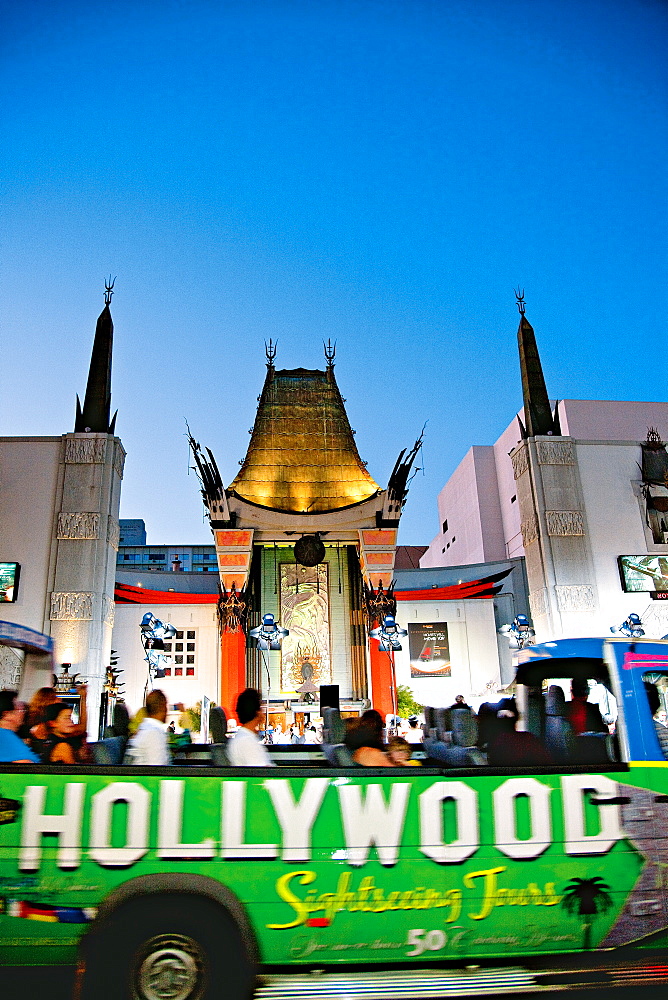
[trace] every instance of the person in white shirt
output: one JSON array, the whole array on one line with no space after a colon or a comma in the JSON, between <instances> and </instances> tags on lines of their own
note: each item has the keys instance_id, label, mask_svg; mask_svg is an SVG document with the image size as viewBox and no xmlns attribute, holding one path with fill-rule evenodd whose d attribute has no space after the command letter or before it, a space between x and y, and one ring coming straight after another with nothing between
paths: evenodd
<instances>
[{"instance_id":1,"label":"person in white shirt","mask_svg":"<svg viewBox=\"0 0 668 1000\"><path fill-rule=\"evenodd\" d=\"M272 761L266 748L260 741L257 735L257 730L264 724L264 714L261 707L261 699L257 690L248 687L237 697L236 712L240 724L234 736L228 743L228 757L232 766L250 766L271 767L275 766Z\"/></svg>"},{"instance_id":2,"label":"person in white shirt","mask_svg":"<svg viewBox=\"0 0 668 1000\"><path fill-rule=\"evenodd\" d=\"M124 763L135 765L167 765L171 764L168 742L166 721L167 715L167 698L161 690L153 690L146 698L146 714L135 735L129 743L124 759Z\"/></svg>"},{"instance_id":3,"label":"person in white shirt","mask_svg":"<svg viewBox=\"0 0 668 1000\"><path fill-rule=\"evenodd\" d=\"M409 744L415 745L423 742L424 733L423 733L422 729L418 728L418 718L415 716L411 716L408 721L409 727L407 731L403 735Z\"/></svg>"}]
</instances>

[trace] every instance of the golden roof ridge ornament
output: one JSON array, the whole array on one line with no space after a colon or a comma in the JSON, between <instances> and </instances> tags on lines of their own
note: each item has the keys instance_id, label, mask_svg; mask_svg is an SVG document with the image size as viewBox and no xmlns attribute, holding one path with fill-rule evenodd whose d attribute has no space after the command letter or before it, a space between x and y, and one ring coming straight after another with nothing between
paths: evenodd
<instances>
[{"instance_id":1,"label":"golden roof ridge ornament","mask_svg":"<svg viewBox=\"0 0 668 1000\"><path fill-rule=\"evenodd\" d=\"M331 339L328 338L327 344L323 341L324 352L327 364L327 370L330 371L334 369L334 361L336 353L336 340L332 346Z\"/></svg>"},{"instance_id":2,"label":"golden roof ridge ornament","mask_svg":"<svg viewBox=\"0 0 668 1000\"><path fill-rule=\"evenodd\" d=\"M278 340L274 341L270 338L268 344L265 340L265 351L267 362L267 367L272 373L274 370L274 362L276 357Z\"/></svg>"}]
</instances>

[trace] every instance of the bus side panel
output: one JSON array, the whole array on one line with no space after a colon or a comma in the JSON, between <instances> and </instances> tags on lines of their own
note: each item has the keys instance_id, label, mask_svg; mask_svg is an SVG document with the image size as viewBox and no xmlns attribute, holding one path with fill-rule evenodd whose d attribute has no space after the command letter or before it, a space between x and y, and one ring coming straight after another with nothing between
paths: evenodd
<instances>
[{"instance_id":1,"label":"bus side panel","mask_svg":"<svg viewBox=\"0 0 668 1000\"><path fill-rule=\"evenodd\" d=\"M663 869L666 805L655 797L668 793L664 767L632 770L632 774L481 774L460 776L357 772L349 776L313 770L282 778L279 772L179 775L173 772L60 773L0 768L0 784L5 805L0 812L0 962L39 964L73 962L79 939L111 890L140 875L160 875L168 888L169 872L197 873L226 885L246 907L265 964L321 964L455 959L511 958L623 945L668 926Z\"/></svg>"}]
</instances>

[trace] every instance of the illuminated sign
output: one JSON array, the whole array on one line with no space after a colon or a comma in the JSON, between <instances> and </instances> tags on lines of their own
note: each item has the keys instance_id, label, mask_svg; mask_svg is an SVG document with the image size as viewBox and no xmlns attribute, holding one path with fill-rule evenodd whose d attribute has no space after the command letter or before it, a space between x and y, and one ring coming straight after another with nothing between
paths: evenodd
<instances>
[{"instance_id":1,"label":"illuminated sign","mask_svg":"<svg viewBox=\"0 0 668 1000\"><path fill-rule=\"evenodd\" d=\"M20 564L13 562L0 562L0 603L10 603L16 601L18 594L18 588L20 572Z\"/></svg>"},{"instance_id":2,"label":"illuminated sign","mask_svg":"<svg viewBox=\"0 0 668 1000\"><path fill-rule=\"evenodd\" d=\"M668 555L621 555L618 560L623 591L631 593L638 592L668 592Z\"/></svg>"},{"instance_id":3,"label":"illuminated sign","mask_svg":"<svg viewBox=\"0 0 668 1000\"><path fill-rule=\"evenodd\" d=\"M443 623L408 623L411 674L411 678L443 676L450 676L451 672L447 624Z\"/></svg>"}]
</instances>

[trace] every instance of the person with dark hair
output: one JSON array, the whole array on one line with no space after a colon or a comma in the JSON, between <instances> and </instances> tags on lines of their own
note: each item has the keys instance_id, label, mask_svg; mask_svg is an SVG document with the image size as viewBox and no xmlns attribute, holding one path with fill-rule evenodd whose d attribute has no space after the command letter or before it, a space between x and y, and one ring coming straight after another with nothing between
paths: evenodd
<instances>
[{"instance_id":1,"label":"person with dark hair","mask_svg":"<svg viewBox=\"0 0 668 1000\"><path fill-rule=\"evenodd\" d=\"M389 767L394 766L388 759L383 749L382 736L382 718L376 713L381 722L381 729L379 734L377 722L372 716L369 723L364 718L371 713L364 713L360 720L352 723L347 729L344 738L344 744L348 749L355 763L367 767Z\"/></svg>"},{"instance_id":2,"label":"person with dark hair","mask_svg":"<svg viewBox=\"0 0 668 1000\"><path fill-rule=\"evenodd\" d=\"M360 723L375 731L382 744L384 724L381 714L376 710L372 708L365 711L360 718Z\"/></svg>"},{"instance_id":3,"label":"person with dark hair","mask_svg":"<svg viewBox=\"0 0 668 1000\"><path fill-rule=\"evenodd\" d=\"M48 754L51 748L51 738L52 734L47 723L47 710L49 706L61 701L54 688L42 687L36 691L29 703L26 722L29 732L29 746L44 760L48 760ZM87 727L87 685L77 685L77 691L80 695L79 708L80 722L76 723L72 722L70 736L86 737Z\"/></svg>"},{"instance_id":4,"label":"person with dark hair","mask_svg":"<svg viewBox=\"0 0 668 1000\"><path fill-rule=\"evenodd\" d=\"M588 702L589 690L589 683L587 679L574 677L571 681L571 701L566 704L565 718L570 724L575 735L592 732L607 732L607 727L603 723L598 707Z\"/></svg>"},{"instance_id":5,"label":"person with dark hair","mask_svg":"<svg viewBox=\"0 0 668 1000\"><path fill-rule=\"evenodd\" d=\"M668 761L668 728L655 718L657 714L661 709L661 698L657 687L652 683L645 681L644 686L645 691L653 719L654 728L657 736L661 752L664 758Z\"/></svg>"},{"instance_id":6,"label":"person with dark hair","mask_svg":"<svg viewBox=\"0 0 668 1000\"><path fill-rule=\"evenodd\" d=\"M419 721L417 716L413 715L408 718L408 730L403 735L409 744L422 744L424 737L423 731L418 724Z\"/></svg>"},{"instance_id":7,"label":"person with dark hair","mask_svg":"<svg viewBox=\"0 0 668 1000\"><path fill-rule=\"evenodd\" d=\"M236 704L236 712L240 724L237 729L235 734L228 744L228 755L230 762L233 766L248 766L273 767L274 765L265 746L261 742L256 734L265 721L259 692L251 688L247 688L239 694Z\"/></svg>"},{"instance_id":8,"label":"person with dark hair","mask_svg":"<svg viewBox=\"0 0 668 1000\"><path fill-rule=\"evenodd\" d=\"M17 692L4 690L0 692L0 762L7 763L40 763L40 759L19 737L17 733L23 723L26 707L22 702L17 701Z\"/></svg>"},{"instance_id":9,"label":"person with dark hair","mask_svg":"<svg viewBox=\"0 0 668 1000\"><path fill-rule=\"evenodd\" d=\"M449 706L449 710L466 709L471 710L471 707L467 704L463 695L457 695L453 704Z\"/></svg>"},{"instance_id":10,"label":"person with dark hair","mask_svg":"<svg viewBox=\"0 0 668 1000\"><path fill-rule=\"evenodd\" d=\"M501 700L496 714L498 723L498 728L494 737L490 739L488 746L488 763L492 766L504 766L521 767L552 765L555 761L540 739L530 732L515 730L519 717L514 697Z\"/></svg>"},{"instance_id":11,"label":"person with dark hair","mask_svg":"<svg viewBox=\"0 0 668 1000\"><path fill-rule=\"evenodd\" d=\"M148 694L145 705L145 715L138 728L128 745L124 760L124 764L162 766L171 764L171 758L169 750L166 721L167 717L167 699L162 691L155 689Z\"/></svg>"},{"instance_id":12,"label":"person with dark hair","mask_svg":"<svg viewBox=\"0 0 668 1000\"><path fill-rule=\"evenodd\" d=\"M70 765L90 763L90 754L85 737L80 732L80 727L72 721L72 706L63 702L54 702L45 708L45 723L48 735L42 746L42 759L45 763Z\"/></svg>"}]
</instances>

